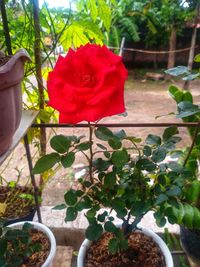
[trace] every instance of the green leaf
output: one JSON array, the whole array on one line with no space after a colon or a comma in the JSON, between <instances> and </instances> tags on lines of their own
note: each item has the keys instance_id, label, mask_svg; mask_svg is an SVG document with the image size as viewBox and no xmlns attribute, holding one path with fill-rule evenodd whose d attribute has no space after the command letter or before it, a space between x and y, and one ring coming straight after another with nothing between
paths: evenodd
<instances>
[{"instance_id":1,"label":"green leaf","mask_svg":"<svg viewBox=\"0 0 200 267\"><path fill-rule=\"evenodd\" d=\"M92 20L95 22L97 18L98 12L97 6L96 4L96 0L86 0L86 4L87 8L90 13Z\"/></svg>"},{"instance_id":2,"label":"green leaf","mask_svg":"<svg viewBox=\"0 0 200 267\"><path fill-rule=\"evenodd\" d=\"M78 145L77 146L76 148L81 151L84 151L89 149L90 147L90 145L93 145L89 142L86 142L82 143Z\"/></svg>"},{"instance_id":3,"label":"green leaf","mask_svg":"<svg viewBox=\"0 0 200 267\"><path fill-rule=\"evenodd\" d=\"M69 190L69 191L65 193L64 198L67 205L72 206L76 204L77 202L77 198L76 191L72 189Z\"/></svg>"},{"instance_id":4,"label":"green leaf","mask_svg":"<svg viewBox=\"0 0 200 267\"><path fill-rule=\"evenodd\" d=\"M178 104L178 110L179 114L175 117L180 118L184 118L195 114L200 113L200 110L198 105L194 105L194 104L188 101L183 101Z\"/></svg>"},{"instance_id":5,"label":"green leaf","mask_svg":"<svg viewBox=\"0 0 200 267\"><path fill-rule=\"evenodd\" d=\"M60 204L55 206L51 209L56 210L61 210L66 209L66 205L64 204Z\"/></svg>"},{"instance_id":6,"label":"green leaf","mask_svg":"<svg viewBox=\"0 0 200 267\"><path fill-rule=\"evenodd\" d=\"M146 139L146 141L145 139L146 144L154 146L157 146L161 144L161 138L159 136L155 135L149 134Z\"/></svg>"},{"instance_id":7,"label":"green leaf","mask_svg":"<svg viewBox=\"0 0 200 267\"><path fill-rule=\"evenodd\" d=\"M110 240L108 244L108 248L109 252L113 254L117 253L117 252L120 248L119 244L119 240L117 238L114 238L110 239Z\"/></svg>"},{"instance_id":8,"label":"green leaf","mask_svg":"<svg viewBox=\"0 0 200 267\"><path fill-rule=\"evenodd\" d=\"M166 141L170 139L170 138L176 134L178 134L178 131L177 126L171 126L173 127L169 127L164 130L163 136L162 136L164 141Z\"/></svg>"},{"instance_id":9,"label":"green leaf","mask_svg":"<svg viewBox=\"0 0 200 267\"><path fill-rule=\"evenodd\" d=\"M189 74L189 71L187 67L185 66L177 66L177 67L166 70L165 73L173 76L177 76L185 74Z\"/></svg>"},{"instance_id":10,"label":"green leaf","mask_svg":"<svg viewBox=\"0 0 200 267\"><path fill-rule=\"evenodd\" d=\"M101 20L102 20L105 27L108 32L109 32L110 27L111 23L111 11L105 0L98 0L98 6L99 16Z\"/></svg>"},{"instance_id":11,"label":"green leaf","mask_svg":"<svg viewBox=\"0 0 200 267\"><path fill-rule=\"evenodd\" d=\"M108 144L109 144L111 148L116 149L120 149L122 145L121 141L117 138L113 138L108 140Z\"/></svg>"},{"instance_id":12,"label":"green leaf","mask_svg":"<svg viewBox=\"0 0 200 267\"><path fill-rule=\"evenodd\" d=\"M108 216L108 212L106 211L102 212L104 213L98 215L97 218L98 221L103 223L104 222L106 217Z\"/></svg>"},{"instance_id":13,"label":"green leaf","mask_svg":"<svg viewBox=\"0 0 200 267\"><path fill-rule=\"evenodd\" d=\"M103 150L107 150L107 148L103 145L99 143L96 144L96 145Z\"/></svg>"},{"instance_id":14,"label":"green leaf","mask_svg":"<svg viewBox=\"0 0 200 267\"><path fill-rule=\"evenodd\" d=\"M140 138L138 138L133 136L129 136L124 139L126 139L132 142L133 143L139 143L143 140Z\"/></svg>"},{"instance_id":15,"label":"green leaf","mask_svg":"<svg viewBox=\"0 0 200 267\"><path fill-rule=\"evenodd\" d=\"M199 201L200 197L200 181L196 180L194 181L189 185L188 186L186 189L186 193L185 193L187 201L191 202L189 203L193 203L195 204Z\"/></svg>"},{"instance_id":16,"label":"green leaf","mask_svg":"<svg viewBox=\"0 0 200 267\"><path fill-rule=\"evenodd\" d=\"M113 134L111 130L110 131L107 127L101 126L97 128L94 132L96 137L101 140L106 141L107 141L112 138L113 138Z\"/></svg>"},{"instance_id":17,"label":"green leaf","mask_svg":"<svg viewBox=\"0 0 200 267\"><path fill-rule=\"evenodd\" d=\"M115 233L117 228L114 223L110 222L112 221L107 221L104 225L104 227L105 231L113 233Z\"/></svg>"},{"instance_id":18,"label":"green leaf","mask_svg":"<svg viewBox=\"0 0 200 267\"><path fill-rule=\"evenodd\" d=\"M103 153L106 158L109 159L110 157L110 152L106 151Z\"/></svg>"},{"instance_id":19,"label":"green leaf","mask_svg":"<svg viewBox=\"0 0 200 267\"><path fill-rule=\"evenodd\" d=\"M182 170L182 166L177 163L178 162L170 161L172 162L167 163L167 167L173 171L176 172L180 172Z\"/></svg>"},{"instance_id":20,"label":"green leaf","mask_svg":"<svg viewBox=\"0 0 200 267\"><path fill-rule=\"evenodd\" d=\"M172 98L178 103L182 101L183 101L183 95L184 95L183 91L179 90L176 86L171 85L168 90L169 93Z\"/></svg>"},{"instance_id":21,"label":"green leaf","mask_svg":"<svg viewBox=\"0 0 200 267\"><path fill-rule=\"evenodd\" d=\"M153 151L152 156L152 160L157 163L160 162L162 162L165 158L167 154L167 153L166 149L162 147L158 147L157 149Z\"/></svg>"},{"instance_id":22,"label":"green leaf","mask_svg":"<svg viewBox=\"0 0 200 267\"><path fill-rule=\"evenodd\" d=\"M192 94L188 91L184 91L182 101L187 101L193 103L193 98Z\"/></svg>"},{"instance_id":23,"label":"green leaf","mask_svg":"<svg viewBox=\"0 0 200 267\"><path fill-rule=\"evenodd\" d=\"M57 163L60 161L60 155L57 153L52 153L47 155L46 155L40 158L36 163L34 167L32 172L34 173L32 174L39 174L44 172L50 169Z\"/></svg>"},{"instance_id":24,"label":"green leaf","mask_svg":"<svg viewBox=\"0 0 200 267\"><path fill-rule=\"evenodd\" d=\"M195 206L193 209L194 213L193 224L194 229L200 229L200 213L199 208L198 210Z\"/></svg>"},{"instance_id":25,"label":"green leaf","mask_svg":"<svg viewBox=\"0 0 200 267\"><path fill-rule=\"evenodd\" d=\"M185 224L188 228L192 228L193 227L193 223L194 213L193 207L187 204L185 204L184 207L184 215L183 220L184 226Z\"/></svg>"},{"instance_id":26,"label":"green leaf","mask_svg":"<svg viewBox=\"0 0 200 267\"><path fill-rule=\"evenodd\" d=\"M99 170L97 171L106 171L110 165L111 164L107 161L100 158L99 158L93 162L94 167L97 169Z\"/></svg>"},{"instance_id":27,"label":"green leaf","mask_svg":"<svg viewBox=\"0 0 200 267\"><path fill-rule=\"evenodd\" d=\"M65 155L61 157L61 163L64 168L68 168L71 167L75 160L75 153L71 151L72 152L70 152Z\"/></svg>"},{"instance_id":28,"label":"green leaf","mask_svg":"<svg viewBox=\"0 0 200 267\"><path fill-rule=\"evenodd\" d=\"M127 136L125 131L123 130L121 130L117 132L114 132L114 136L120 139L121 140L125 139Z\"/></svg>"},{"instance_id":29,"label":"green leaf","mask_svg":"<svg viewBox=\"0 0 200 267\"><path fill-rule=\"evenodd\" d=\"M155 205L158 205L168 200L168 198L165 194L161 194L156 198Z\"/></svg>"},{"instance_id":30,"label":"green leaf","mask_svg":"<svg viewBox=\"0 0 200 267\"><path fill-rule=\"evenodd\" d=\"M181 193L181 191L180 187L176 186L177 185L172 185L169 190L166 191L166 194L171 197L174 196L179 196Z\"/></svg>"},{"instance_id":31,"label":"green leaf","mask_svg":"<svg viewBox=\"0 0 200 267\"><path fill-rule=\"evenodd\" d=\"M90 239L88 240L93 241L99 239L99 238L102 234L103 232L103 228L100 224L94 223L92 224L90 224L86 230L85 234L87 239Z\"/></svg>"},{"instance_id":32,"label":"green leaf","mask_svg":"<svg viewBox=\"0 0 200 267\"><path fill-rule=\"evenodd\" d=\"M129 160L129 156L128 152L124 149L123 150L115 151L112 153L111 159L112 163L118 167L121 167L126 164Z\"/></svg>"},{"instance_id":33,"label":"green leaf","mask_svg":"<svg viewBox=\"0 0 200 267\"><path fill-rule=\"evenodd\" d=\"M166 223L166 219L165 218L161 212L158 211L154 213L154 216L156 220L156 222L159 227L163 227Z\"/></svg>"},{"instance_id":34,"label":"green leaf","mask_svg":"<svg viewBox=\"0 0 200 267\"><path fill-rule=\"evenodd\" d=\"M148 159L146 158L142 158L144 159L139 159L137 163L137 166L142 170L150 171L150 172L155 170L157 166L155 166L157 165Z\"/></svg>"},{"instance_id":35,"label":"green leaf","mask_svg":"<svg viewBox=\"0 0 200 267\"><path fill-rule=\"evenodd\" d=\"M194 80L200 76L200 73L194 73L196 74L191 74L184 77L183 78L184 81L190 81Z\"/></svg>"},{"instance_id":36,"label":"green leaf","mask_svg":"<svg viewBox=\"0 0 200 267\"><path fill-rule=\"evenodd\" d=\"M112 172L108 173L105 175L104 183L104 186L107 188L112 188L116 183L116 175Z\"/></svg>"},{"instance_id":37,"label":"green leaf","mask_svg":"<svg viewBox=\"0 0 200 267\"><path fill-rule=\"evenodd\" d=\"M74 221L77 217L78 213L76 209L73 207L68 207L66 213L66 215L65 222L72 221Z\"/></svg>"},{"instance_id":38,"label":"green leaf","mask_svg":"<svg viewBox=\"0 0 200 267\"><path fill-rule=\"evenodd\" d=\"M118 218L124 218L126 216L127 212L125 208L125 204L120 198L117 198L113 199L113 200L111 204L113 209L116 211Z\"/></svg>"},{"instance_id":39,"label":"green leaf","mask_svg":"<svg viewBox=\"0 0 200 267\"><path fill-rule=\"evenodd\" d=\"M173 213L176 217L177 218L177 222L178 224L182 224L182 221L184 217L185 212L184 207L182 204L183 203L178 203L178 207L172 207Z\"/></svg>"},{"instance_id":40,"label":"green leaf","mask_svg":"<svg viewBox=\"0 0 200 267\"><path fill-rule=\"evenodd\" d=\"M68 138L63 135L57 135L51 138L53 139L50 140L50 144L53 149L57 152L63 154L68 151L68 150L70 147L71 142L68 139Z\"/></svg>"},{"instance_id":41,"label":"green leaf","mask_svg":"<svg viewBox=\"0 0 200 267\"><path fill-rule=\"evenodd\" d=\"M200 61L200 54L197 54L194 59L195 62L199 63Z\"/></svg>"},{"instance_id":42,"label":"green leaf","mask_svg":"<svg viewBox=\"0 0 200 267\"><path fill-rule=\"evenodd\" d=\"M199 63L200 61L200 54L197 54L194 59L195 62Z\"/></svg>"},{"instance_id":43,"label":"green leaf","mask_svg":"<svg viewBox=\"0 0 200 267\"><path fill-rule=\"evenodd\" d=\"M146 145L145 145L143 149L143 154L148 157L151 156L152 152L151 147L150 147Z\"/></svg>"}]
</instances>

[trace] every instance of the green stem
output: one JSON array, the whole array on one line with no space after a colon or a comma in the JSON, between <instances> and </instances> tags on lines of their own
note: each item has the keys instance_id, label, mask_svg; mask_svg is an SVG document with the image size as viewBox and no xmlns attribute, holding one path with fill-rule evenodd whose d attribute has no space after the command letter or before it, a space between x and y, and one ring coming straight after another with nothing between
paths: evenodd
<instances>
[{"instance_id":1,"label":"green stem","mask_svg":"<svg viewBox=\"0 0 200 267\"><path fill-rule=\"evenodd\" d=\"M189 158L196 143L196 140L198 136L200 124L200 122L199 122L195 130L193 137L192 143L189 150L187 155L184 161L183 166L184 167L185 167Z\"/></svg>"}]
</instances>

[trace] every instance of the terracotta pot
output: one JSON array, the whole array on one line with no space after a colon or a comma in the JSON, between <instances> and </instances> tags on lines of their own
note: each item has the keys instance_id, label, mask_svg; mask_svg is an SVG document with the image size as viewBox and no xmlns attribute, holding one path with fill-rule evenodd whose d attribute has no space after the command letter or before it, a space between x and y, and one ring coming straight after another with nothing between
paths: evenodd
<instances>
[{"instance_id":1,"label":"terracotta pot","mask_svg":"<svg viewBox=\"0 0 200 267\"><path fill-rule=\"evenodd\" d=\"M0 131L0 155L4 153L8 149L12 142L12 138L15 132L19 125L21 119L22 111L22 101L21 82L24 76L24 64L26 60L31 60L26 50L22 49L15 54L11 57L7 63L0 67L0 120L1 124Z\"/></svg>"},{"instance_id":2,"label":"terracotta pot","mask_svg":"<svg viewBox=\"0 0 200 267\"><path fill-rule=\"evenodd\" d=\"M155 242L157 243L161 250L163 254L165 259L166 267L172 267L174 266L173 261L173 259L169 249L163 240L155 233L151 230L141 227L139 227L140 231L141 231L146 235L152 237ZM84 263L85 257L87 250L90 246L91 243L92 242L87 239L85 239L81 245L80 249L79 250L77 261L77 267L84 267Z\"/></svg>"}]
</instances>

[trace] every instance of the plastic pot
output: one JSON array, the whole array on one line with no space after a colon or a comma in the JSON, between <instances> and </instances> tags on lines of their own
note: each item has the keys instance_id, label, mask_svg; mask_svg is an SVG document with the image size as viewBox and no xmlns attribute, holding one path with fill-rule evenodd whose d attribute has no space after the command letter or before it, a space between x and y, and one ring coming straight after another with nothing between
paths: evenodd
<instances>
[{"instance_id":1,"label":"plastic pot","mask_svg":"<svg viewBox=\"0 0 200 267\"><path fill-rule=\"evenodd\" d=\"M199 251L200 247L200 230L190 229L180 226L180 235L181 245L186 253L193 261L198 263L199 265L197 266L200 266L200 255Z\"/></svg>"},{"instance_id":2,"label":"plastic pot","mask_svg":"<svg viewBox=\"0 0 200 267\"><path fill-rule=\"evenodd\" d=\"M12 138L15 132L19 125L21 119L22 111L22 101L21 82L24 76L24 64L27 60L31 60L26 50L22 49L10 58L6 64L0 66L0 120L1 124L0 131L0 155L6 152L12 142Z\"/></svg>"},{"instance_id":3,"label":"plastic pot","mask_svg":"<svg viewBox=\"0 0 200 267\"><path fill-rule=\"evenodd\" d=\"M141 227L139 228L145 235L150 236L151 236L156 243L157 243L161 250L163 254L165 259L166 267L174 267L173 260L171 253L169 249L163 240L155 233L151 230L144 228ZM86 239L85 239L82 244L79 250L77 261L77 267L84 267L84 263L86 252L91 243L92 242Z\"/></svg>"},{"instance_id":4,"label":"plastic pot","mask_svg":"<svg viewBox=\"0 0 200 267\"><path fill-rule=\"evenodd\" d=\"M6 226L16 223L26 221L33 221L34 216L36 212L36 209L34 209L27 215L22 217L16 218L10 218L4 220L6 221L5 224Z\"/></svg>"},{"instance_id":5,"label":"plastic pot","mask_svg":"<svg viewBox=\"0 0 200 267\"><path fill-rule=\"evenodd\" d=\"M53 260L55 256L56 252L56 241L54 236L52 232L48 227L43 224L36 222L31 222L31 223L35 229L39 229L37 230L41 231L46 234L46 235L49 239L51 245L50 247L50 251L49 255L46 260L42 265L41 267L53 267ZM16 229L21 229L23 225L26 221L22 222L20 222L9 225L9 227Z\"/></svg>"}]
</instances>

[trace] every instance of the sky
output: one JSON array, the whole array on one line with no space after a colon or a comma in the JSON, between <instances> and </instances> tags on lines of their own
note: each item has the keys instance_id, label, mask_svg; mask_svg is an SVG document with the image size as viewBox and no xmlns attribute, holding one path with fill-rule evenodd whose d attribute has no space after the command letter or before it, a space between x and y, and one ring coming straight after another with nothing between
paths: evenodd
<instances>
[{"instance_id":1,"label":"sky","mask_svg":"<svg viewBox=\"0 0 200 267\"><path fill-rule=\"evenodd\" d=\"M61 7L61 6L65 7L69 7L69 0L45 0L48 4L50 8L53 7ZM40 7L41 5L42 7L42 5L44 2L44 0L39 0Z\"/></svg>"}]
</instances>

